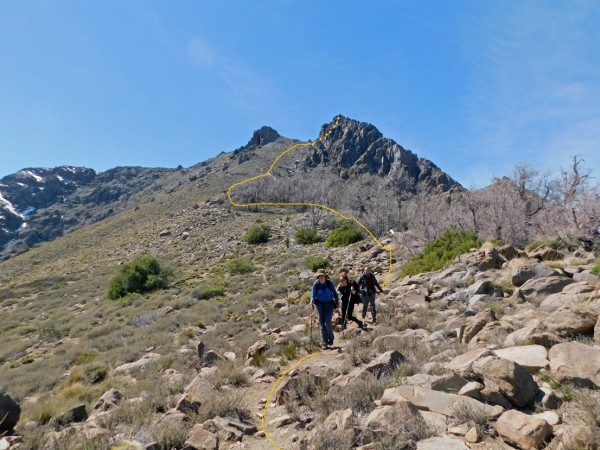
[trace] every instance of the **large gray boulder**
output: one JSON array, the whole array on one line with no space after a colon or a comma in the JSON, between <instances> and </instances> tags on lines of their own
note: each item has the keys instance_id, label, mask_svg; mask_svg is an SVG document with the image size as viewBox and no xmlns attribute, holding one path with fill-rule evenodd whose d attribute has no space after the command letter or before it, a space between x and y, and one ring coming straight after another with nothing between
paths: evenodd
<instances>
[{"instance_id":1,"label":"large gray boulder","mask_svg":"<svg viewBox=\"0 0 600 450\"><path fill-rule=\"evenodd\" d=\"M9 395L4 389L0 388L0 435L2 435L2 432L8 431L13 429L16 425L20 417L21 409L17 402L12 399Z\"/></svg>"},{"instance_id":2,"label":"large gray boulder","mask_svg":"<svg viewBox=\"0 0 600 450\"><path fill-rule=\"evenodd\" d=\"M566 342L553 346L549 352L550 367L552 376L559 382L570 382L583 387L594 388L600 388L600 347L594 346L594 347L578 342Z\"/></svg>"},{"instance_id":3,"label":"large gray boulder","mask_svg":"<svg viewBox=\"0 0 600 450\"><path fill-rule=\"evenodd\" d=\"M394 405L406 401L410 402L420 410L436 412L445 416L453 416L456 409L462 407L478 410L491 417L498 417L503 410L501 407L488 405L469 397L432 390L416 386L402 385L393 388L389 388L384 391L381 400L381 405Z\"/></svg>"},{"instance_id":4,"label":"large gray boulder","mask_svg":"<svg viewBox=\"0 0 600 450\"><path fill-rule=\"evenodd\" d=\"M498 387L499 392L509 399L511 403L519 407L524 407L532 403L539 390L539 388L532 376L524 367L512 361L497 357L491 356L481 359L473 364L473 371L483 379L485 385L491 384Z\"/></svg>"},{"instance_id":5,"label":"large gray boulder","mask_svg":"<svg viewBox=\"0 0 600 450\"><path fill-rule=\"evenodd\" d=\"M566 304L558 309L545 319L545 323L546 329L562 337L573 337L581 334L592 333L598 318L598 314L588 308L574 304Z\"/></svg>"},{"instance_id":6,"label":"large gray boulder","mask_svg":"<svg viewBox=\"0 0 600 450\"><path fill-rule=\"evenodd\" d=\"M523 345L494 350L494 352L498 357L512 361L520 365L526 369L531 373L536 373L540 370L549 367L549 361L547 358L548 353L545 347L538 345Z\"/></svg>"},{"instance_id":7,"label":"large gray boulder","mask_svg":"<svg viewBox=\"0 0 600 450\"><path fill-rule=\"evenodd\" d=\"M558 272L544 264L540 263L536 263L531 265L513 268L511 272L511 276L512 284L517 287L522 286L526 282L533 279L558 275Z\"/></svg>"},{"instance_id":8,"label":"large gray boulder","mask_svg":"<svg viewBox=\"0 0 600 450\"><path fill-rule=\"evenodd\" d=\"M520 292L527 300L544 298L549 295L561 292L565 286L574 283L574 280L567 277L557 276L552 276L548 277L544 277L529 280L520 287Z\"/></svg>"}]
</instances>

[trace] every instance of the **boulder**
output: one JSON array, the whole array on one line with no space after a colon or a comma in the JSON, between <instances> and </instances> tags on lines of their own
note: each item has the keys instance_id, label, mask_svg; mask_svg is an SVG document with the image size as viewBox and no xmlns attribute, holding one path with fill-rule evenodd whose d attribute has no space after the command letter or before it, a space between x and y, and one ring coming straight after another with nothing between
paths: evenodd
<instances>
[{"instance_id":1,"label":"boulder","mask_svg":"<svg viewBox=\"0 0 600 450\"><path fill-rule=\"evenodd\" d=\"M106 411L116 406L120 402L122 398L122 394L116 389L112 388L104 393L96 403L93 408L96 410Z\"/></svg>"},{"instance_id":2,"label":"boulder","mask_svg":"<svg viewBox=\"0 0 600 450\"><path fill-rule=\"evenodd\" d=\"M157 353L147 353L138 360L130 363L123 364L115 368L113 372L116 373L124 372L128 373L134 370L142 370L146 368L151 363L159 360L162 356Z\"/></svg>"},{"instance_id":3,"label":"boulder","mask_svg":"<svg viewBox=\"0 0 600 450\"><path fill-rule=\"evenodd\" d=\"M376 408L367 416L364 426L369 430L373 432L382 432L387 433L394 432L399 422L419 422L425 425L425 421L419 411L414 405L407 401L399 401L391 405L383 405Z\"/></svg>"},{"instance_id":4,"label":"boulder","mask_svg":"<svg viewBox=\"0 0 600 450\"><path fill-rule=\"evenodd\" d=\"M531 373L536 373L549 366L549 361L547 358L548 353L545 347L538 345L524 345L494 350L494 352L498 357L512 361L520 365L526 369Z\"/></svg>"},{"instance_id":5,"label":"boulder","mask_svg":"<svg viewBox=\"0 0 600 450\"><path fill-rule=\"evenodd\" d=\"M544 322L547 330L556 334L562 337L573 337L582 334L593 332L596 323L598 319L598 314L587 308L573 304L567 304L559 308L549 316L548 316Z\"/></svg>"},{"instance_id":6,"label":"boulder","mask_svg":"<svg viewBox=\"0 0 600 450\"><path fill-rule=\"evenodd\" d=\"M268 350L269 346L267 342L262 340L256 342L248 348L246 358L246 365L249 365L254 358L262 354Z\"/></svg>"},{"instance_id":7,"label":"boulder","mask_svg":"<svg viewBox=\"0 0 600 450\"><path fill-rule=\"evenodd\" d=\"M549 247L541 247L526 253L528 257L533 259L537 259L541 261L554 261L563 259L563 255L562 255L557 251Z\"/></svg>"},{"instance_id":8,"label":"boulder","mask_svg":"<svg viewBox=\"0 0 600 450\"><path fill-rule=\"evenodd\" d=\"M483 402L489 404L501 406L504 409L512 409L512 405L510 401L503 395L498 385L492 382L486 382L485 386L479 393Z\"/></svg>"},{"instance_id":9,"label":"boulder","mask_svg":"<svg viewBox=\"0 0 600 450\"><path fill-rule=\"evenodd\" d=\"M574 280L567 277L557 276L551 276L549 277L543 277L529 280L520 287L521 294L528 300L541 298L545 298L549 295L561 292L565 286L574 283Z\"/></svg>"},{"instance_id":10,"label":"boulder","mask_svg":"<svg viewBox=\"0 0 600 450\"><path fill-rule=\"evenodd\" d=\"M517 287L522 286L526 282L532 279L554 276L558 275L558 272L544 264L538 263L531 265L513 268L511 272L511 280L513 285Z\"/></svg>"},{"instance_id":11,"label":"boulder","mask_svg":"<svg viewBox=\"0 0 600 450\"><path fill-rule=\"evenodd\" d=\"M325 420L323 424L323 428L328 432L339 430L349 430L353 429L355 418L354 413L352 409L346 409L344 410L338 410L331 413Z\"/></svg>"},{"instance_id":12,"label":"boulder","mask_svg":"<svg viewBox=\"0 0 600 450\"><path fill-rule=\"evenodd\" d=\"M464 343L469 343L485 326L489 322L495 321L496 319L495 314L490 310L488 309L477 314L471 319L469 325L468 323L466 327L463 334L462 341Z\"/></svg>"},{"instance_id":13,"label":"boulder","mask_svg":"<svg viewBox=\"0 0 600 450\"><path fill-rule=\"evenodd\" d=\"M21 408L9 395L4 389L0 388L0 436L6 431L12 430L16 425L20 418Z\"/></svg>"},{"instance_id":14,"label":"boulder","mask_svg":"<svg viewBox=\"0 0 600 450\"><path fill-rule=\"evenodd\" d=\"M88 416L85 404L81 404L66 411L54 418L53 421L56 425L64 426L74 422L82 422L87 420Z\"/></svg>"},{"instance_id":15,"label":"boulder","mask_svg":"<svg viewBox=\"0 0 600 450\"><path fill-rule=\"evenodd\" d=\"M346 375L342 375L331 380L331 384L342 387L347 386L357 380L372 376L378 379L385 375L390 373L398 364L404 361L403 355L396 351L391 350L380 355L375 359L363 367L356 367L353 371Z\"/></svg>"},{"instance_id":16,"label":"boulder","mask_svg":"<svg viewBox=\"0 0 600 450\"><path fill-rule=\"evenodd\" d=\"M523 407L529 405L533 400L539 389L531 374L525 368L514 362L502 358L490 356L481 359L473 364L473 371L483 379L486 386L491 382L498 386L500 392L514 404L519 407Z\"/></svg>"},{"instance_id":17,"label":"boulder","mask_svg":"<svg viewBox=\"0 0 600 450\"><path fill-rule=\"evenodd\" d=\"M537 319L532 319L526 326L519 328L512 332L508 334L504 340L503 345L505 347L510 347L522 345L530 341L530 336L539 330L543 328L542 322Z\"/></svg>"},{"instance_id":18,"label":"boulder","mask_svg":"<svg viewBox=\"0 0 600 450\"><path fill-rule=\"evenodd\" d=\"M393 388L389 388L385 390L380 401L382 405L394 405L399 402L408 401L421 410L437 412L446 416L453 416L455 408L461 405L465 405L471 408L483 410L481 411L491 417L496 417L500 415L502 411L501 407L487 405L468 397L423 388L415 386L402 385Z\"/></svg>"},{"instance_id":19,"label":"boulder","mask_svg":"<svg viewBox=\"0 0 600 450\"><path fill-rule=\"evenodd\" d=\"M484 389L484 385L478 382L472 381L465 385L459 390L458 395L466 396L474 399L480 401L482 400L481 394L481 390Z\"/></svg>"},{"instance_id":20,"label":"boulder","mask_svg":"<svg viewBox=\"0 0 600 450\"><path fill-rule=\"evenodd\" d=\"M600 388L600 348L591 346L578 342L566 342L553 346L549 352L551 374L559 383L570 382L582 387L595 388Z\"/></svg>"},{"instance_id":21,"label":"boulder","mask_svg":"<svg viewBox=\"0 0 600 450\"><path fill-rule=\"evenodd\" d=\"M430 380L430 388L433 390L448 392L455 392L459 391L462 387L468 383L468 380L458 374L452 372L437 376L432 376Z\"/></svg>"},{"instance_id":22,"label":"boulder","mask_svg":"<svg viewBox=\"0 0 600 450\"><path fill-rule=\"evenodd\" d=\"M248 421L242 421L228 417L220 417L218 416L203 423L202 425L204 429L218 436L218 438L227 441L241 441L243 435L250 435L256 432L257 430L256 426L252 423ZM221 446L219 443L219 449Z\"/></svg>"},{"instance_id":23,"label":"boulder","mask_svg":"<svg viewBox=\"0 0 600 450\"><path fill-rule=\"evenodd\" d=\"M490 350L484 348L482 349L477 349L469 351L458 356L453 359L449 362L444 365L444 368L454 371L462 375L468 375L472 373L472 369L473 363L482 358L493 354Z\"/></svg>"},{"instance_id":24,"label":"boulder","mask_svg":"<svg viewBox=\"0 0 600 450\"><path fill-rule=\"evenodd\" d=\"M542 448L552 435L553 429L551 425L545 420L531 416L515 410L510 410L503 413L498 419L496 425L496 429L499 435L505 440L523 450L536 450Z\"/></svg>"},{"instance_id":25,"label":"boulder","mask_svg":"<svg viewBox=\"0 0 600 450\"><path fill-rule=\"evenodd\" d=\"M466 289L466 294L470 297L481 294L491 294L493 291L492 283L488 280L481 280L474 283Z\"/></svg>"},{"instance_id":26,"label":"boulder","mask_svg":"<svg viewBox=\"0 0 600 450\"><path fill-rule=\"evenodd\" d=\"M196 376L187 386L177 404L176 409L183 413L197 413L203 401L204 396L209 392L213 390L214 386L204 378L200 376Z\"/></svg>"}]
</instances>

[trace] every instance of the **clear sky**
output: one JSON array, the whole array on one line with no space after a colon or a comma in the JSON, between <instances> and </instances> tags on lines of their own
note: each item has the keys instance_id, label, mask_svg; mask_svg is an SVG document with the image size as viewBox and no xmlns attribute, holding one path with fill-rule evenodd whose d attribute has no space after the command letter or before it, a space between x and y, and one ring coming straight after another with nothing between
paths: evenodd
<instances>
[{"instance_id":1,"label":"clear sky","mask_svg":"<svg viewBox=\"0 0 600 450\"><path fill-rule=\"evenodd\" d=\"M388 137L441 167L466 187L486 185L493 176L508 175L516 163L527 162L541 170L566 167L570 155L581 154L596 176L600 171L600 2L572 0L342 1L305 0L173 1L133 0L1 0L0 5L0 177L27 167L86 166L100 171L124 164L151 167L191 166L223 151L231 151L247 142L253 130L268 124L286 136L301 139L315 139L321 125L340 113L375 125Z\"/></svg>"}]
</instances>

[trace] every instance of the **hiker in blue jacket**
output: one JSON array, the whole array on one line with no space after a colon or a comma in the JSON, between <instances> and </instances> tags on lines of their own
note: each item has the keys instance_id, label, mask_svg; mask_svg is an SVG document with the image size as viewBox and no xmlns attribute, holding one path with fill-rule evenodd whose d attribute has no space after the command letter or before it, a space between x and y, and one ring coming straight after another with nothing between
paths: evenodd
<instances>
[{"instance_id":1,"label":"hiker in blue jacket","mask_svg":"<svg viewBox=\"0 0 600 450\"><path fill-rule=\"evenodd\" d=\"M324 349L334 344L334 338L332 320L334 309L338 309L339 305L339 301L338 294L332 281L328 278L326 272L322 269L317 270L317 281L313 284L310 304L312 309L316 308L318 313L321 335Z\"/></svg>"}]
</instances>

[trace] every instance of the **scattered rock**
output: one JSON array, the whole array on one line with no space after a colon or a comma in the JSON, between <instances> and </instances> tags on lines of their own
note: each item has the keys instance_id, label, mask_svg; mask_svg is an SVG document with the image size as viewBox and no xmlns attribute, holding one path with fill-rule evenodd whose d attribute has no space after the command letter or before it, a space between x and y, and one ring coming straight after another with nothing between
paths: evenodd
<instances>
[{"instance_id":1,"label":"scattered rock","mask_svg":"<svg viewBox=\"0 0 600 450\"><path fill-rule=\"evenodd\" d=\"M263 340L260 340L248 348L246 358L246 365L249 365L254 358L262 354L268 350L269 346L267 342Z\"/></svg>"},{"instance_id":2,"label":"scattered rock","mask_svg":"<svg viewBox=\"0 0 600 450\"><path fill-rule=\"evenodd\" d=\"M515 362L496 357L490 356L481 359L473 364L473 371L477 374L482 377L486 386L491 382L498 386L499 391L515 405L519 407L523 407L529 405L533 400L539 389L531 374L524 368Z\"/></svg>"},{"instance_id":3,"label":"scattered rock","mask_svg":"<svg viewBox=\"0 0 600 450\"><path fill-rule=\"evenodd\" d=\"M177 404L176 409L183 413L197 413L203 401L203 397L214 389L214 386L204 378L200 376L196 376L188 385Z\"/></svg>"},{"instance_id":4,"label":"scattered rock","mask_svg":"<svg viewBox=\"0 0 600 450\"><path fill-rule=\"evenodd\" d=\"M116 389L112 388L104 393L96 403L93 408L96 410L106 411L116 406L120 402L122 398L122 394Z\"/></svg>"},{"instance_id":5,"label":"scattered rock","mask_svg":"<svg viewBox=\"0 0 600 450\"><path fill-rule=\"evenodd\" d=\"M540 370L549 367L549 361L547 358L548 353L545 347L538 345L524 345L494 350L494 352L498 357L515 362L525 368L531 373L536 373Z\"/></svg>"},{"instance_id":6,"label":"scattered rock","mask_svg":"<svg viewBox=\"0 0 600 450\"><path fill-rule=\"evenodd\" d=\"M565 286L574 283L574 280L566 277L556 276L551 276L549 277L545 277L533 279L526 282L520 289L521 294L528 300L535 298L548 296L548 295L557 293L562 291Z\"/></svg>"},{"instance_id":7,"label":"scattered rock","mask_svg":"<svg viewBox=\"0 0 600 450\"><path fill-rule=\"evenodd\" d=\"M85 404L82 404L68 410L54 418L53 421L56 425L64 426L74 422L82 422L87 420L88 416Z\"/></svg>"},{"instance_id":8,"label":"scattered rock","mask_svg":"<svg viewBox=\"0 0 600 450\"><path fill-rule=\"evenodd\" d=\"M399 402L408 401L419 409L423 410L436 412L448 416L452 416L455 408L465 405L469 407L481 410L483 413L491 417L497 417L502 413L503 409L497 406L490 406L468 397L425 389L420 387L403 385L385 390L381 399L381 405L394 405Z\"/></svg>"},{"instance_id":9,"label":"scattered rock","mask_svg":"<svg viewBox=\"0 0 600 450\"><path fill-rule=\"evenodd\" d=\"M600 348L596 347L592 347L579 342L567 342L556 345L550 349L549 354L551 373L558 383L570 382L582 387L595 388L600 388Z\"/></svg>"},{"instance_id":10,"label":"scattered rock","mask_svg":"<svg viewBox=\"0 0 600 450\"><path fill-rule=\"evenodd\" d=\"M124 364L119 366L114 369L114 373L126 372L130 372L134 370L142 370L146 368L150 364L155 361L159 360L162 356L156 353L148 353L138 360L134 362Z\"/></svg>"},{"instance_id":11,"label":"scattered rock","mask_svg":"<svg viewBox=\"0 0 600 450\"><path fill-rule=\"evenodd\" d=\"M496 425L496 429L499 435L505 440L523 450L536 450L541 448L550 437L553 431L552 426L545 420L530 416L516 410L511 410L503 413L498 419Z\"/></svg>"},{"instance_id":12,"label":"scattered rock","mask_svg":"<svg viewBox=\"0 0 600 450\"><path fill-rule=\"evenodd\" d=\"M517 287L522 286L526 282L532 279L540 278L545 277L556 276L559 274L555 270L545 265L545 264L538 263L536 264L513 268L511 272L511 280L513 285Z\"/></svg>"}]
</instances>

